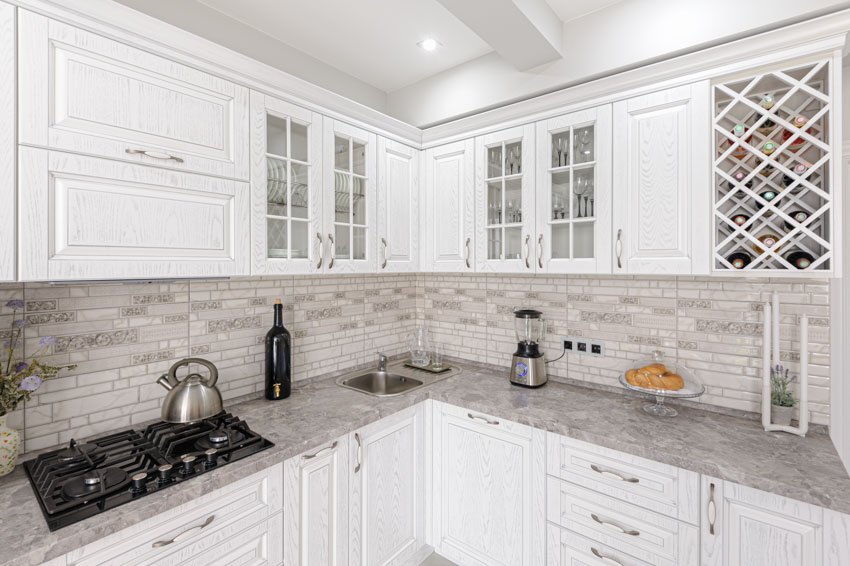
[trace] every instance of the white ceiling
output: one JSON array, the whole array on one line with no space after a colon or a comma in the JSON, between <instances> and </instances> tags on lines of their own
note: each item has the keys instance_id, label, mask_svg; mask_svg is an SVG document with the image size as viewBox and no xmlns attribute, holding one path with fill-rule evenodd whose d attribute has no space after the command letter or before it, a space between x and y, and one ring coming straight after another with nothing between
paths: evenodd
<instances>
[{"instance_id":1,"label":"white ceiling","mask_svg":"<svg viewBox=\"0 0 850 566\"><path fill-rule=\"evenodd\" d=\"M560 18L564 23L599 10L611 5L623 2L624 0L545 0Z\"/></svg>"},{"instance_id":2,"label":"white ceiling","mask_svg":"<svg viewBox=\"0 0 850 566\"><path fill-rule=\"evenodd\" d=\"M230 0L197 0L203 4L298 49L379 89L388 92L403 87L492 51L488 45L435 0L252 0L248 2L234 2ZM427 53L415 44L427 36L432 36L443 44L436 52Z\"/></svg>"}]
</instances>

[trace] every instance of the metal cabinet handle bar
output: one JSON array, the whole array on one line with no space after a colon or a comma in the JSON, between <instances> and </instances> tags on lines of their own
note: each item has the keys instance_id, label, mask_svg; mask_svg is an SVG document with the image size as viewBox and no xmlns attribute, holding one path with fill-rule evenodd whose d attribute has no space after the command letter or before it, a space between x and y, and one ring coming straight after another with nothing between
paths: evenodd
<instances>
[{"instance_id":1,"label":"metal cabinet handle bar","mask_svg":"<svg viewBox=\"0 0 850 566\"><path fill-rule=\"evenodd\" d=\"M543 254L543 234L540 234L538 240L538 266L541 270L543 268L543 264L542 260Z\"/></svg>"},{"instance_id":2,"label":"metal cabinet handle bar","mask_svg":"<svg viewBox=\"0 0 850 566\"><path fill-rule=\"evenodd\" d=\"M591 514L591 518L596 522L601 525L614 529L624 534L632 536L639 536L640 532L636 530L630 530L610 521L606 521L601 519L595 514Z\"/></svg>"},{"instance_id":3,"label":"metal cabinet handle bar","mask_svg":"<svg viewBox=\"0 0 850 566\"><path fill-rule=\"evenodd\" d=\"M176 157L165 153L140 149L129 149L125 149L125 153L133 155L134 154L144 155L152 158L164 160L171 160L177 163L183 163L184 161L182 158Z\"/></svg>"},{"instance_id":4,"label":"metal cabinet handle bar","mask_svg":"<svg viewBox=\"0 0 850 566\"><path fill-rule=\"evenodd\" d=\"M319 242L319 258L318 262L316 266L316 269L320 269L322 267L323 259L323 242L321 234L317 232L316 236Z\"/></svg>"},{"instance_id":5,"label":"metal cabinet handle bar","mask_svg":"<svg viewBox=\"0 0 850 566\"><path fill-rule=\"evenodd\" d=\"M354 433L354 438L357 444L356 461L356 465L354 469L355 474L360 472L361 466L361 459L362 449L361 440L358 433Z\"/></svg>"},{"instance_id":6,"label":"metal cabinet handle bar","mask_svg":"<svg viewBox=\"0 0 850 566\"><path fill-rule=\"evenodd\" d=\"M335 258L335 245L333 235L329 233L328 235L329 243L329 248L331 253L330 260L328 265L328 269L332 269L334 264Z\"/></svg>"},{"instance_id":7,"label":"metal cabinet handle bar","mask_svg":"<svg viewBox=\"0 0 850 566\"><path fill-rule=\"evenodd\" d=\"M623 481L631 483L639 483L640 479L631 477L626 477L615 472L611 471L603 470L594 464L591 464L590 468L595 472L607 477L611 477L620 481Z\"/></svg>"},{"instance_id":8,"label":"metal cabinet handle bar","mask_svg":"<svg viewBox=\"0 0 850 566\"><path fill-rule=\"evenodd\" d=\"M470 248L471 238L467 238L466 241L465 245L466 251L465 261L466 265L467 268L471 268L470 261Z\"/></svg>"},{"instance_id":9,"label":"metal cabinet handle bar","mask_svg":"<svg viewBox=\"0 0 850 566\"><path fill-rule=\"evenodd\" d=\"M468 413L468 418L475 420L480 420L486 422L487 424L494 425L499 425L499 421L497 420L491 420L479 415L473 415L472 413Z\"/></svg>"},{"instance_id":10,"label":"metal cabinet handle bar","mask_svg":"<svg viewBox=\"0 0 850 566\"><path fill-rule=\"evenodd\" d=\"M530 255L530 249L529 244L530 238L530 234L527 234L525 240L525 247L526 251L525 258L525 265L527 269L530 269L529 259Z\"/></svg>"},{"instance_id":11,"label":"metal cabinet handle bar","mask_svg":"<svg viewBox=\"0 0 850 566\"><path fill-rule=\"evenodd\" d=\"M384 255L383 253L383 262L381 266L382 270L386 268L388 262L388 258L387 254L388 250L388 245L386 240L383 236L381 239L383 246Z\"/></svg>"},{"instance_id":12,"label":"metal cabinet handle bar","mask_svg":"<svg viewBox=\"0 0 850 566\"><path fill-rule=\"evenodd\" d=\"M313 459L324 453L337 447L338 443L336 440L331 445L323 448L312 454L302 455L302 460L308 460Z\"/></svg>"},{"instance_id":13,"label":"metal cabinet handle bar","mask_svg":"<svg viewBox=\"0 0 850 566\"><path fill-rule=\"evenodd\" d=\"M709 531L711 535L715 535L716 510L715 497L715 484L711 482L710 487L710 497L707 510L709 523Z\"/></svg>"},{"instance_id":14,"label":"metal cabinet handle bar","mask_svg":"<svg viewBox=\"0 0 850 566\"><path fill-rule=\"evenodd\" d=\"M615 250L617 259L617 265L621 270L622 266L621 258L622 252L622 229L618 229L616 242L615 246Z\"/></svg>"},{"instance_id":15,"label":"metal cabinet handle bar","mask_svg":"<svg viewBox=\"0 0 850 566\"><path fill-rule=\"evenodd\" d=\"M591 547L592 554L601 560L606 561L619 566L623 566L623 564L613 558L606 556L602 554L595 548Z\"/></svg>"},{"instance_id":16,"label":"metal cabinet handle bar","mask_svg":"<svg viewBox=\"0 0 850 566\"><path fill-rule=\"evenodd\" d=\"M190 528L169 540L153 542L152 548L158 548L167 546L173 543L180 542L197 534L206 527L212 523L216 516L212 515L207 518L203 524Z\"/></svg>"}]
</instances>

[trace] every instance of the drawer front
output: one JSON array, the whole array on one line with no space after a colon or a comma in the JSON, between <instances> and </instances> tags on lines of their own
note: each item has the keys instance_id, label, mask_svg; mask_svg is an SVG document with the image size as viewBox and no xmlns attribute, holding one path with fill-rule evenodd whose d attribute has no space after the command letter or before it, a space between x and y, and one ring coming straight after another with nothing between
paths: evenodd
<instances>
[{"instance_id":1,"label":"drawer front","mask_svg":"<svg viewBox=\"0 0 850 566\"><path fill-rule=\"evenodd\" d=\"M699 520L699 474L572 439L553 433L547 433L547 466L549 474L612 497L696 525Z\"/></svg>"},{"instance_id":2,"label":"drawer front","mask_svg":"<svg viewBox=\"0 0 850 566\"><path fill-rule=\"evenodd\" d=\"M20 142L105 157L247 180L249 176L249 92L247 88L147 52L21 9L19 28L21 67L28 70L19 77L20 107Z\"/></svg>"},{"instance_id":3,"label":"drawer front","mask_svg":"<svg viewBox=\"0 0 850 566\"><path fill-rule=\"evenodd\" d=\"M254 544L254 548L261 544L273 549L265 554L282 554L282 538L278 529L273 540L262 541L258 533L246 533L246 527L263 523L272 516L282 511L282 465L277 465L203 496L193 501L90 544L67 555L68 566L135 566L151 564L179 564L209 552L216 557L233 552L243 543L246 548ZM169 544L154 546L154 544L175 540ZM246 564L263 564L250 561Z\"/></svg>"},{"instance_id":4,"label":"drawer front","mask_svg":"<svg viewBox=\"0 0 850 566\"><path fill-rule=\"evenodd\" d=\"M628 555L549 523L547 527L547 566L652 566L651 564L637 559Z\"/></svg>"},{"instance_id":5,"label":"drawer front","mask_svg":"<svg viewBox=\"0 0 850 566\"><path fill-rule=\"evenodd\" d=\"M596 542L609 546L638 559L658 565L696 566L698 557L696 550L699 544L699 531L696 527L639 507L574 485L549 476L547 487L547 512L549 521Z\"/></svg>"},{"instance_id":6,"label":"drawer front","mask_svg":"<svg viewBox=\"0 0 850 566\"><path fill-rule=\"evenodd\" d=\"M26 147L20 147L20 213L26 227L20 234L21 278L27 280L91 279L243 275L249 273L249 185L234 181Z\"/></svg>"}]
</instances>

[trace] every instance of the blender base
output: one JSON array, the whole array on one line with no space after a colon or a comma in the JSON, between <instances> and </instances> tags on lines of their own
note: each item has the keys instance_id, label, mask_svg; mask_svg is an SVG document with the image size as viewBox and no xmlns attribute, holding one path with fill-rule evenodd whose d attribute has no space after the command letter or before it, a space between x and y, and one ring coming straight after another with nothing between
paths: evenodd
<instances>
[{"instance_id":1,"label":"blender base","mask_svg":"<svg viewBox=\"0 0 850 566\"><path fill-rule=\"evenodd\" d=\"M544 385L547 381L546 368L544 356L542 354L538 357L532 358L514 355L512 361L510 380L512 384L526 387L535 388Z\"/></svg>"}]
</instances>

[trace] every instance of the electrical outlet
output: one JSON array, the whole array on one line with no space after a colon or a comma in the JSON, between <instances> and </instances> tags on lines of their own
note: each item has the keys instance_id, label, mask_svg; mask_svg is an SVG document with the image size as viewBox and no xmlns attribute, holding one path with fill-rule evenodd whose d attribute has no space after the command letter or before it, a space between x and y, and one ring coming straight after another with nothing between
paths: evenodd
<instances>
[{"instance_id":1,"label":"electrical outlet","mask_svg":"<svg viewBox=\"0 0 850 566\"><path fill-rule=\"evenodd\" d=\"M577 351L582 354L587 353L588 349L588 343L584 341L578 341L576 345L577 347Z\"/></svg>"},{"instance_id":2,"label":"electrical outlet","mask_svg":"<svg viewBox=\"0 0 850 566\"><path fill-rule=\"evenodd\" d=\"M568 338L564 338L563 342L563 346L564 350L570 352L574 351L574 344L573 340Z\"/></svg>"},{"instance_id":3,"label":"electrical outlet","mask_svg":"<svg viewBox=\"0 0 850 566\"><path fill-rule=\"evenodd\" d=\"M564 350L569 353L576 353L580 355L589 355L595 357L604 357L604 341L592 340L567 336L563 336L562 341Z\"/></svg>"},{"instance_id":4,"label":"electrical outlet","mask_svg":"<svg viewBox=\"0 0 850 566\"><path fill-rule=\"evenodd\" d=\"M597 357L604 357L604 342L600 341L592 341L590 345L590 355Z\"/></svg>"}]
</instances>

